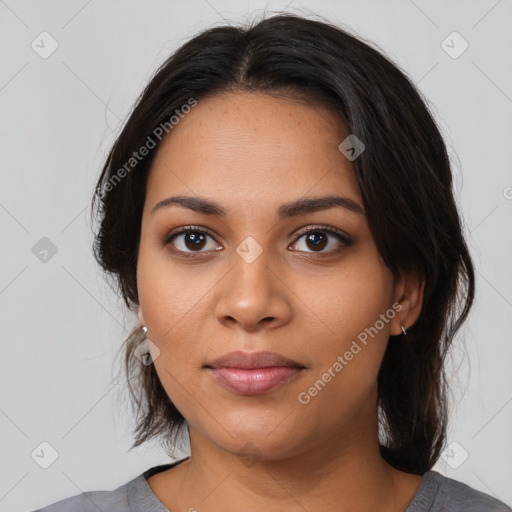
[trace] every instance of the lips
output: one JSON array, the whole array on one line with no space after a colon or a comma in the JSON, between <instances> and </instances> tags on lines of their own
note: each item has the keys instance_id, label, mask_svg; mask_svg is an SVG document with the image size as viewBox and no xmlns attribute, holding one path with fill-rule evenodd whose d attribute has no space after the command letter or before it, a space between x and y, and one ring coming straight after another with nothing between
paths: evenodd
<instances>
[{"instance_id":1,"label":"lips","mask_svg":"<svg viewBox=\"0 0 512 512\"><path fill-rule=\"evenodd\" d=\"M297 367L304 368L304 366L297 362L272 352L262 352L250 353L239 351L224 355L205 366L212 368L240 368L247 369L273 367Z\"/></svg>"},{"instance_id":2,"label":"lips","mask_svg":"<svg viewBox=\"0 0 512 512\"><path fill-rule=\"evenodd\" d=\"M257 395L266 393L275 388L290 381L302 373L305 367L297 362L275 353L269 352L248 353L239 351L227 354L204 366L219 383L230 390L242 395Z\"/></svg>"}]
</instances>

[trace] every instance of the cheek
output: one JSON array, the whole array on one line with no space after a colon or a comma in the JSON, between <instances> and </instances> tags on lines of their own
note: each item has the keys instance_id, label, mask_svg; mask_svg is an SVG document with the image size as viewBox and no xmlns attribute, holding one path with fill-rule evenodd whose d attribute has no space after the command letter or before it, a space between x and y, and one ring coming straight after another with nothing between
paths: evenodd
<instances>
[{"instance_id":1,"label":"cheek","mask_svg":"<svg viewBox=\"0 0 512 512\"><path fill-rule=\"evenodd\" d=\"M308 329L312 333L311 325L316 325L313 329L318 331L314 338L317 367L310 380L311 384L320 378L331 390L325 394L325 398L341 394L347 397L366 393L375 383L380 365L386 349L392 318L396 315L391 303L393 288L393 281L391 272L381 260L375 249L359 253L344 266L342 271L334 275L321 286L317 286L315 294L311 294L307 300L309 324Z\"/></svg>"},{"instance_id":2,"label":"cheek","mask_svg":"<svg viewBox=\"0 0 512 512\"><path fill-rule=\"evenodd\" d=\"M342 266L314 283L312 280L300 288L297 293L309 308L309 317L322 320L327 335L326 344L332 343L333 348L340 349L356 337L367 328L373 326L390 307L393 294L393 282L391 270L385 266L375 248L371 246L362 248L345 260ZM381 337L387 338L389 323L380 328L383 332Z\"/></svg>"},{"instance_id":3,"label":"cheek","mask_svg":"<svg viewBox=\"0 0 512 512\"><path fill-rule=\"evenodd\" d=\"M201 327L204 321L204 309L202 305L207 298L208 291L215 285L216 279L212 272L206 273L199 268L191 265L185 269L170 258L165 249L158 249L150 247L148 241L145 245L141 244L137 269L137 282L139 298L144 314L145 322L150 326L151 334L161 351L173 351L173 356L193 350L197 343L190 343L191 340L200 341ZM182 345L187 350L181 350Z\"/></svg>"},{"instance_id":4,"label":"cheek","mask_svg":"<svg viewBox=\"0 0 512 512\"><path fill-rule=\"evenodd\" d=\"M139 300L144 314L144 319L148 327L148 337L157 348L158 354L153 363L166 393L178 409L189 415L191 398L187 390L191 390L191 383L203 360L198 342L201 338L201 327L203 320L199 317L201 300L205 292L196 286L192 286L190 280L184 278L183 273L178 272L162 259L160 255L155 256L140 251L137 273ZM193 390L194 396L202 390Z\"/></svg>"}]
</instances>

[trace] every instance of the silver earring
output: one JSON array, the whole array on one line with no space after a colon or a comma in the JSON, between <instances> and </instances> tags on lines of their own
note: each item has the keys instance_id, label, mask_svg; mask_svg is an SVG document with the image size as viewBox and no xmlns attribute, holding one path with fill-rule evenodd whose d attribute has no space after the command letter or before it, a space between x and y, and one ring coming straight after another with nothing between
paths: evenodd
<instances>
[{"instance_id":1,"label":"silver earring","mask_svg":"<svg viewBox=\"0 0 512 512\"><path fill-rule=\"evenodd\" d=\"M401 324L401 328L404 335L408 334L407 333L406 330L401 322L400 326Z\"/></svg>"},{"instance_id":2,"label":"silver earring","mask_svg":"<svg viewBox=\"0 0 512 512\"><path fill-rule=\"evenodd\" d=\"M144 340L136 347L135 352L135 356L146 366L150 365L153 361L149 348L149 341L147 338L147 326L142 326L141 328L144 334Z\"/></svg>"}]
</instances>

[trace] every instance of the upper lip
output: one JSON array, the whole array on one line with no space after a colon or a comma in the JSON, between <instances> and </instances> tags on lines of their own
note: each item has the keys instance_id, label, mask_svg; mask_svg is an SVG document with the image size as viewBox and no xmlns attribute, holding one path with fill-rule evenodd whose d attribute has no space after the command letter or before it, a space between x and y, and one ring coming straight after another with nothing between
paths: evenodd
<instances>
[{"instance_id":1,"label":"upper lip","mask_svg":"<svg viewBox=\"0 0 512 512\"><path fill-rule=\"evenodd\" d=\"M244 369L271 367L293 367L304 368L304 366L297 362L276 353L266 351L264 352L250 352L236 351L224 355L205 365L208 368L240 368Z\"/></svg>"}]
</instances>

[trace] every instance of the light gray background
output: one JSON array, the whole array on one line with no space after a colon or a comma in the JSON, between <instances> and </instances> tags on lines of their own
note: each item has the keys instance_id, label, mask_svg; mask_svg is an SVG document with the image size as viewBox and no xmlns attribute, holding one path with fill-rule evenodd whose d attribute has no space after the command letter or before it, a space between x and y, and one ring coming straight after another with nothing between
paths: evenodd
<instances>
[{"instance_id":1,"label":"light gray background","mask_svg":"<svg viewBox=\"0 0 512 512\"><path fill-rule=\"evenodd\" d=\"M465 218L467 235L477 270L477 302L463 333L469 356L464 355L460 336L451 365L459 370L453 386L453 409L449 440L452 445L435 469L512 504L512 389L511 362L512 274L510 270L512 193L511 153L512 75L512 1L427 1L422 0L278 2L220 0L158 1L0 1L0 138L2 142L0 202L1 239L0 295L2 348L0 413L1 449L0 511L26 511L87 490L114 489L151 466L170 460L154 444L126 453L131 442L129 412L112 368L113 356L135 320L106 285L92 257L88 203L103 160L122 122L149 76L171 51L202 29L225 21L238 22L266 10L312 11L343 24L376 43L410 75L431 102L453 156L457 194ZM469 48L455 60L445 52L441 42L455 30L469 43ZM30 47L42 31L48 31L60 46L45 60ZM42 469L30 455L45 440L60 454L48 469ZM59 251L42 263L31 250L42 237L48 237ZM454 51L461 48L460 42L448 40Z\"/></svg>"}]
</instances>

